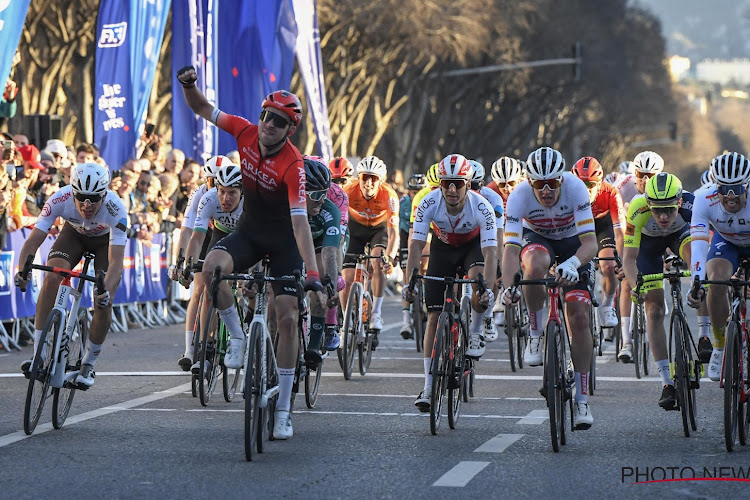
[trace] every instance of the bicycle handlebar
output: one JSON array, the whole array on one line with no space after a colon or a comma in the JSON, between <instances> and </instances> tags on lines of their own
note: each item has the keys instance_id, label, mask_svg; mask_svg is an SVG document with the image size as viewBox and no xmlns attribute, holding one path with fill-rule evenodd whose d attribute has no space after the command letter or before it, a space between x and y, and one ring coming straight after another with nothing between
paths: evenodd
<instances>
[{"instance_id":1,"label":"bicycle handlebar","mask_svg":"<svg viewBox=\"0 0 750 500\"><path fill-rule=\"evenodd\" d=\"M614 256L612 257L595 257L592 259L594 262L607 261L615 261L615 265L619 268L622 267L622 262L617 250L614 250Z\"/></svg>"},{"instance_id":2,"label":"bicycle handlebar","mask_svg":"<svg viewBox=\"0 0 750 500\"><path fill-rule=\"evenodd\" d=\"M380 254L382 255L377 256L365 254L358 254L346 253L344 257L353 257L358 260L379 259L384 263L382 264L388 264L387 259L385 253Z\"/></svg>"},{"instance_id":3,"label":"bicycle handlebar","mask_svg":"<svg viewBox=\"0 0 750 500\"><path fill-rule=\"evenodd\" d=\"M58 274L63 277L67 277L76 278L91 282L94 284L97 290L104 290L104 280L105 272L99 269L94 277L89 276L81 272L68 269L41 265L33 264L34 255L28 255L24 264L21 275L24 281L28 281L29 275L32 269L36 269L47 272ZM26 291L26 287L22 287L20 291L24 292Z\"/></svg>"},{"instance_id":4,"label":"bicycle handlebar","mask_svg":"<svg viewBox=\"0 0 750 500\"><path fill-rule=\"evenodd\" d=\"M446 283L446 287L452 284L477 284L479 293L482 294L488 287L485 279L482 273L479 272L476 279L467 279L451 277L438 277L418 274L418 270L415 268L412 273L409 286L411 289L415 289L416 282L419 280L423 280L440 281Z\"/></svg>"}]
</instances>

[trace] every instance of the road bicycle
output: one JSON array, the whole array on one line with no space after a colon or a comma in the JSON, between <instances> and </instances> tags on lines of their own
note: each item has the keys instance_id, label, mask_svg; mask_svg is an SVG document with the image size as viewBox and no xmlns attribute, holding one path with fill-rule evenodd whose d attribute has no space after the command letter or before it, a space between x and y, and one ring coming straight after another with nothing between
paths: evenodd
<instances>
[{"instance_id":1,"label":"road bicycle","mask_svg":"<svg viewBox=\"0 0 750 500\"><path fill-rule=\"evenodd\" d=\"M590 284L589 289L591 300L591 306L589 309L589 327L592 334L593 348L590 370L588 381L589 385L588 390L588 395L593 395L596 388L596 358L603 355L602 346L604 342L604 330L599 313L599 303L597 295L595 292L595 284ZM617 267L621 267L621 262L619 256L616 251L614 257L596 257L591 260L596 264L602 261L615 261Z\"/></svg>"},{"instance_id":2,"label":"road bicycle","mask_svg":"<svg viewBox=\"0 0 750 500\"><path fill-rule=\"evenodd\" d=\"M369 368L372 356L372 346L373 336L380 332L369 328L369 323L372 306L372 300L369 287L371 275L368 269L370 259L380 259L385 266L387 262L384 254L379 256L369 255L369 248L365 247L365 254L346 254L346 256L355 258L356 262L354 279L349 292L347 306L344 315L341 347L343 366L343 372L345 380L350 380L353 369L354 353L356 347L358 357L360 374L364 376Z\"/></svg>"},{"instance_id":3,"label":"road bicycle","mask_svg":"<svg viewBox=\"0 0 750 500\"><path fill-rule=\"evenodd\" d=\"M748 331L746 299L750 282L750 259L741 258L737 272L728 280L702 280L700 284L725 285L732 289L732 315L726 330L724 354L720 383L723 393L723 422L726 451L733 451L738 438L741 445L747 445L750 432L750 411L748 411L748 398L750 398L750 358L748 354L748 345L750 338ZM693 294L697 293L697 286L693 287Z\"/></svg>"},{"instance_id":4,"label":"road bicycle","mask_svg":"<svg viewBox=\"0 0 750 500\"><path fill-rule=\"evenodd\" d=\"M518 302L505 306L504 322L505 320L504 328L508 341L510 362L512 372L516 372L516 363L519 369L523 369L523 358L526 344L528 340L529 324L529 318L523 297Z\"/></svg>"},{"instance_id":5,"label":"road bicycle","mask_svg":"<svg viewBox=\"0 0 750 500\"><path fill-rule=\"evenodd\" d=\"M488 288L481 273L474 279L458 279L450 276L442 277L419 275L415 268L411 277L409 286L412 290L416 289L419 281L426 280L442 282L445 287L444 304L438 320L431 355L432 390L430 396L430 432L436 436L441 420L443 403L447 394L448 414L448 421L451 429L455 429L460 413L460 408L464 386L464 378L471 369L467 362L466 351L469 339L471 300L469 295L463 294L458 309L456 302L455 285L478 284L478 291L481 295Z\"/></svg>"},{"instance_id":6,"label":"road bicycle","mask_svg":"<svg viewBox=\"0 0 750 500\"><path fill-rule=\"evenodd\" d=\"M76 390L86 390L88 387L76 385L75 378L80 371L82 356L88 337L88 317L86 309L79 306L86 281L95 283L97 290L104 290L104 271L98 271L96 277L87 276L88 268L95 255L85 251L83 266L81 272L60 268L33 264L33 256L28 256L21 273L23 279L27 280L32 269L60 275L63 279L58 289L53 308L47 317L28 376L29 380L24 411L24 432L28 435L32 434L37 425L47 398L53 397L52 421L54 429L60 429L68 416ZM76 287L72 286L71 278L79 279Z\"/></svg>"},{"instance_id":7,"label":"road bicycle","mask_svg":"<svg viewBox=\"0 0 750 500\"><path fill-rule=\"evenodd\" d=\"M412 329L416 345L417 353L422 352L427 320L427 313L426 304L424 300L424 290L422 284L420 283L416 287L415 300L411 305L412 317Z\"/></svg>"},{"instance_id":8,"label":"road bicycle","mask_svg":"<svg viewBox=\"0 0 750 500\"><path fill-rule=\"evenodd\" d=\"M668 353L670 368L670 375L673 379L677 394L678 406L681 412L684 433L686 437L690 437L690 430L697 430L696 418L697 408L695 391L700 385L702 365L693 354L697 350L691 335L683 307L681 291L681 278L692 276L690 271L680 271L680 267L685 267L685 263L676 256L670 256L669 261L671 267L667 272L642 275L638 273L636 291L637 295L644 284L655 281L659 282L665 279L669 281L672 305L668 343ZM648 354L647 352L635 359L637 365L644 366L648 360L642 358Z\"/></svg>"}]
</instances>

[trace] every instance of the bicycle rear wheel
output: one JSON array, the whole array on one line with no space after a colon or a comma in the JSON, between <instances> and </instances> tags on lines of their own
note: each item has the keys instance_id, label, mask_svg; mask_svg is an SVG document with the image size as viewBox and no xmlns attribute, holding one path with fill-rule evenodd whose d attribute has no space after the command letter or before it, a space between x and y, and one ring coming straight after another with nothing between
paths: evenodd
<instances>
[{"instance_id":1,"label":"bicycle rear wheel","mask_svg":"<svg viewBox=\"0 0 750 500\"><path fill-rule=\"evenodd\" d=\"M689 327L683 315L679 317L682 324L683 342L683 346L687 369L685 373L685 382L688 399L688 413L691 430L697 431L697 407L696 390L699 385L700 375L700 369L696 360L693 356L691 335ZM647 364L648 360L644 355L644 368Z\"/></svg>"},{"instance_id":2,"label":"bicycle rear wheel","mask_svg":"<svg viewBox=\"0 0 750 500\"><path fill-rule=\"evenodd\" d=\"M366 375L370 365L372 357L372 349L373 334L366 324L362 324L365 332L365 338L364 342L358 344L359 371L362 376ZM365 295L363 302L363 305L365 309L365 317L369 319L371 317L372 305L372 300L369 295Z\"/></svg>"},{"instance_id":3,"label":"bicycle rear wheel","mask_svg":"<svg viewBox=\"0 0 750 500\"><path fill-rule=\"evenodd\" d=\"M740 391L743 385L739 368L739 357L741 353L741 343L737 321L731 321L726 331L724 359L724 400L723 419L726 451L733 451L737 438L740 416Z\"/></svg>"},{"instance_id":4,"label":"bicycle rear wheel","mask_svg":"<svg viewBox=\"0 0 750 500\"><path fill-rule=\"evenodd\" d=\"M435 436L439 427L442 413L442 405L446 390L447 384L446 369L447 363L445 357L445 344L450 332L450 327L448 313L442 312L439 318L434 340L431 365L432 383L432 388L430 398L430 431Z\"/></svg>"},{"instance_id":5,"label":"bicycle rear wheel","mask_svg":"<svg viewBox=\"0 0 750 500\"><path fill-rule=\"evenodd\" d=\"M589 373L588 382L588 394L593 396L596 386L596 359L598 355L601 355L601 331L598 326L598 322L596 316L597 312L593 305L589 305L589 320L590 328L592 333L593 347ZM597 338L598 340L598 346L597 343Z\"/></svg>"},{"instance_id":6,"label":"bicycle rear wheel","mask_svg":"<svg viewBox=\"0 0 750 500\"><path fill-rule=\"evenodd\" d=\"M200 402L202 406L207 406L210 400L211 395L216 385L218 377L221 371L221 367L218 361L217 350L218 337L221 326L221 322L218 311L213 305L209 309L207 330L202 343L201 350L199 374L199 390ZM205 368L208 363L208 370Z\"/></svg>"},{"instance_id":7,"label":"bicycle rear wheel","mask_svg":"<svg viewBox=\"0 0 750 500\"><path fill-rule=\"evenodd\" d=\"M261 393L264 388L262 381L262 362L261 343L263 339L263 333L262 326L256 323L251 329L247 357L247 364L245 374L245 397L244 430L245 454L247 461L251 461L253 453L258 446L258 437L262 435L261 425L263 421L262 410L260 406Z\"/></svg>"},{"instance_id":8,"label":"bicycle rear wheel","mask_svg":"<svg viewBox=\"0 0 750 500\"><path fill-rule=\"evenodd\" d=\"M528 341L529 329L528 311L522 298L517 309L517 315L516 317L518 326L517 335L516 356L517 354L517 366L522 369L524 366L524 362L523 358L526 345Z\"/></svg>"},{"instance_id":9,"label":"bicycle rear wheel","mask_svg":"<svg viewBox=\"0 0 750 500\"><path fill-rule=\"evenodd\" d=\"M80 370L83 352L88 336L88 317L85 309L79 309L76 327L73 329L69 343L69 351L64 372L76 371ZM53 398L52 421L54 429L60 429L63 425L69 413L75 393L75 389L73 386L65 387L61 388L53 388Z\"/></svg>"},{"instance_id":10,"label":"bicycle rear wheel","mask_svg":"<svg viewBox=\"0 0 750 500\"><path fill-rule=\"evenodd\" d=\"M222 382L223 395L226 402L231 402L236 392L241 376L241 368L235 369L227 368L224 364L224 357L228 346L229 334L227 329L223 322L219 332L219 339L216 357L223 371ZM244 330L244 322L242 322Z\"/></svg>"},{"instance_id":11,"label":"bicycle rear wheel","mask_svg":"<svg viewBox=\"0 0 750 500\"><path fill-rule=\"evenodd\" d=\"M259 416L258 433L256 441L258 453L263 453L263 449L264 433L268 440L273 440L273 430L275 419L275 411L278 398L278 391L274 396L269 399L266 408L260 408ZM266 348L266 358L265 385L266 391L279 385L278 377L278 371L274 355L275 347L270 337L265 336Z\"/></svg>"},{"instance_id":12,"label":"bicycle rear wheel","mask_svg":"<svg viewBox=\"0 0 750 500\"><path fill-rule=\"evenodd\" d=\"M319 393L319 389L321 381L324 361L322 361L316 368L307 368L305 379L305 396L306 406L310 409L314 408Z\"/></svg>"},{"instance_id":13,"label":"bicycle rear wheel","mask_svg":"<svg viewBox=\"0 0 750 500\"><path fill-rule=\"evenodd\" d=\"M547 327L546 337L544 368L544 386L549 415L551 444L554 452L559 452L559 418L562 409L559 404L559 399L556 393L556 388L558 379L557 368L558 363L556 343L559 341L559 326L555 323L550 323Z\"/></svg>"},{"instance_id":14,"label":"bicycle rear wheel","mask_svg":"<svg viewBox=\"0 0 750 500\"><path fill-rule=\"evenodd\" d=\"M632 334L633 356L631 360L635 365L636 378L641 379L641 356L643 340L645 333L642 327L643 323L643 311L640 304L633 304L632 314L633 312L631 327L633 331Z\"/></svg>"},{"instance_id":15,"label":"bicycle rear wheel","mask_svg":"<svg viewBox=\"0 0 750 500\"><path fill-rule=\"evenodd\" d=\"M456 332L451 332L452 342L447 343L446 356L449 371L448 376L448 406L449 410L448 415L449 427L455 430L460 414L460 409L464 384L465 362L464 364L466 346L468 343L468 335L469 315L468 310L463 307L471 308L470 299L464 296L461 301L461 308L459 313L460 319Z\"/></svg>"},{"instance_id":16,"label":"bicycle rear wheel","mask_svg":"<svg viewBox=\"0 0 750 500\"><path fill-rule=\"evenodd\" d=\"M421 283L418 283L416 297L414 302L412 305L413 312L412 317L414 334L417 352L422 352L424 339L424 334L426 326L426 314Z\"/></svg>"},{"instance_id":17,"label":"bicycle rear wheel","mask_svg":"<svg viewBox=\"0 0 750 500\"><path fill-rule=\"evenodd\" d=\"M342 334L343 338L343 372L345 380L350 380L352 373L358 333L361 326L362 316L361 310L362 298L362 288L360 283L354 283L351 288L349 293L346 311L344 315L343 330Z\"/></svg>"},{"instance_id":18,"label":"bicycle rear wheel","mask_svg":"<svg viewBox=\"0 0 750 500\"><path fill-rule=\"evenodd\" d=\"M518 340L519 332L517 331L518 327L517 307L514 305L512 306L506 306L504 318L505 324L505 331L508 341L510 364L512 372L516 372L516 356L515 349L518 344Z\"/></svg>"},{"instance_id":19,"label":"bicycle rear wheel","mask_svg":"<svg viewBox=\"0 0 750 500\"><path fill-rule=\"evenodd\" d=\"M64 327L64 317L59 310L53 308L48 317L41 335L30 371L24 411L24 432L28 435L32 434L37 425L46 400L50 394L50 382L55 352L56 336L59 330Z\"/></svg>"},{"instance_id":20,"label":"bicycle rear wheel","mask_svg":"<svg viewBox=\"0 0 750 500\"><path fill-rule=\"evenodd\" d=\"M670 353L670 360L674 365L674 382L682 419L684 433L686 437L690 437L689 410L690 402L688 392L689 377L687 375L689 368L684 350L685 351L683 329L683 325L677 316L673 315L671 320L670 337L670 346L672 349Z\"/></svg>"}]
</instances>

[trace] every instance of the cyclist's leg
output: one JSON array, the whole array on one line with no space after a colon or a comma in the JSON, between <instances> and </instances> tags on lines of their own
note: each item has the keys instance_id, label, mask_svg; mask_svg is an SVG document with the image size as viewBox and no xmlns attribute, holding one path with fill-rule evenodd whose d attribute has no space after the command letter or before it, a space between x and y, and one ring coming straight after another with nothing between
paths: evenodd
<instances>
[{"instance_id":1,"label":"cyclist's leg","mask_svg":"<svg viewBox=\"0 0 750 500\"><path fill-rule=\"evenodd\" d=\"M543 351L541 347L541 340L544 330L547 314L544 310L547 293L543 286L539 285L524 286L523 291L529 315L529 338L524 355L526 363L532 366L538 366L542 364L543 358ZM554 261L555 252L547 239L529 230L524 230L523 237L523 249L521 253L521 265L525 279L541 279L548 275L550 266Z\"/></svg>"},{"instance_id":2,"label":"cyclist's leg","mask_svg":"<svg viewBox=\"0 0 750 500\"><path fill-rule=\"evenodd\" d=\"M317 363L322 362L322 357L320 353L323 338L326 319L326 305L319 301L317 294L310 294L310 334L309 341L305 355L305 360ZM315 241L316 260L316 265L322 277L328 274L322 258L322 249ZM335 254L328 251L329 255L329 263L331 257L335 259ZM335 260L333 264L335 267Z\"/></svg>"},{"instance_id":3,"label":"cyclist's leg","mask_svg":"<svg viewBox=\"0 0 750 500\"><path fill-rule=\"evenodd\" d=\"M369 240L369 235L367 228L351 219L349 226L350 238L347 253L351 255L364 254L365 245ZM345 287L340 293L340 299L343 309L346 309L350 289L355 276L356 258L352 256L344 256L343 263L342 275L345 281Z\"/></svg>"},{"instance_id":4,"label":"cyclist's leg","mask_svg":"<svg viewBox=\"0 0 750 500\"><path fill-rule=\"evenodd\" d=\"M614 305L617 281L615 274L615 261L599 261L599 267L602 274L602 289L604 297L601 303L601 308L602 326L606 328L614 328L617 324L617 318ZM596 234L598 242L598 256L608 258L614 257L615 247L614 229L612 224L611 217L608 215L604 217L596 220L597 229Z\"/></svg>"},{"instance_id":5,"label":"cyclist's leg","mask_svg":"<svg viewBox=\"0 0 750 500\"><path fill-rule=\"evenodd\" d=\"M576 429L588 429L593 423L593 419L588 398L589 379L593 346L593 342L589 322L589 310L591 303L589 292L580 282L573 290L565 293L566 315L568 330L571 340L571 358L574 367L575 383L575 392L574 397L575 407L573 415ZM594 266L589 266L592 272Z\"/></svg>"},{"instance_id":6,"label":"cyclist's leg","mask_svg":"<svg viewBox=\"0 0 750 500\"><path fill-rule=\"evenodd\" d=\"M402 286L408 285L409 277L406 276L406 267L408 255L408 251L409 231L400 230L399 264L402 272ZM408 301L402 298L401 302L402 314L402 324L400 332L401 336L405 339L409 339L413 337L412 328L411 306Z\"/></svg>"},{"instance_id":7,"label":"cyclist's leg","mask_svg":"<svg viewBox=\"0 0 750 500\"><path fill-rule=\"evenodd\" d=\"M193 341L195 321L201 296L203 293L205 285L204 280L203 273L194 273L193 280L193 290L189 301L186 310L185 343L185 352L183 358L177 361L179 365L189 367L192 363L192 358L194 350ZM200 260L204 260L208 251L209 247L213 247L213 230L209 228L204 238L203 243L199 257ZM203 305L207 305L206 301ZM201 324L203 320L200 318Z\"/></svg>"},{"instance_id":8,"label":"cyclist's leg","mask_svg":"<svg viewBox=\"0 0 750 500\"><path fill-rule=\"evenodd\" d=\"M481 311L475 310L472 305L469 333L469 344L466 354L471 357L481 357L485 351L485 339L483 333L487 331L485 327L486 323L485 316L486 311ZM463 260L463 267L468 270L468 275L470 279L476 279L479 273L484 273L485 267L479 239L477 238L471 243L466 245L465 254ZM472 294L477 293L477 287L472 284ZM491 317L487 319L494 330L494 328ZM487 309L491 314L492 304L490 304ZM492 287L492 283L487 284Z\"/></svg>"},{"instance_id":9,"label":"cyclist's leg","mask_svg":"<svg viewBox=\"0 0 750 500\"><path fill-rule=\"evenodd\" d=\"M382 323L381 308L385 293L386 279L386 275L383 269L383 262L379 259L372 259L371 262L373 271L371 283L373 304L370 320L370 328L378 330L382 329ZM389 238L385 226L372 232L370 239L371 254L375 256L381 256L385 253ZM375 343L376 336L372 342Z\"/></svg>"},{"instance_id":10,"label":"cyclist's leg","mask_svg":"<svg viewBox=\"0 0 750 500\"><path fill-rule=\"evenodd\" d=\"M710 353L711 347L709 334L711 325L708 313L708 308L707 304L704 300L698 308L697 312L698 328L698 351L697 356L702 351L707 351L704 355L710 358ZM690 244L691 238L689 234L681 240L678 252L674 252L689 266L691 261L691 246Z\"/></svg>"},{"instance_id":11,"label":"cyclist's leg","mask_svg":"<svg viewBox=\"0 0 750 500\"><path fill-rule=\"evenodd\" d=\"M317 264L322 276L326 275L331 278L334 288L334 294L337 290L340 267L340 260L341 252L339 247L327 246L323 246L319 255ZM338 348L340 342L338 334L338 306L329 307L323 305L325 340L325 347L327 351L332 351Z\"/></svg>"},{"instance_id":12,"label":"cyclist's leg","mask_svg":"<svg viewBox=\"0 0 750 500\"><path fill-rule=\"evenodd\" d=\"M710 317L714 338L714 344L709 363L708 375L711 380L718 381L721 376L721 367L723 360L725 338L724 336L730 311L730 306L727 287L723 285L711 285L708 289L708 294L706 303ZM706 272L708 280L728 280L737 268L739 264L739 248L724 240L718 233L714 233L707 257Z\"/></svg>"}]
</instances>

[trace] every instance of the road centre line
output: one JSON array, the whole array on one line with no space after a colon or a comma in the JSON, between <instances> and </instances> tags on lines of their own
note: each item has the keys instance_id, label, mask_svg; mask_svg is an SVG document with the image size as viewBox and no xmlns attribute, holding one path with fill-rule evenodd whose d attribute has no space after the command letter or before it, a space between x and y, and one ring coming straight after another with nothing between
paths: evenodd
<instances>
[{"instance_id":1,"label":"road centre line","mask_svg":"<svg viewBox=\"0 0 750 500\"><path fill-rule=\"evenodd\" d=\"M501 453L507 449L510 445L524 437L524 434L499 434L492 438L473 451L476 453Z\"/></svg>"},{"instance_id":2,"label":"road centre line","mask_svg":"<svg viewBox=\"0 0 750 500\"><path fill-rule=\"evenodd\" d=\"M132 410L139 406L170 397L182 393L190 388L190 383L188 383L165 390L157 392L121 403L117 406L108 406L80 414L68 417L64 425L68 426L91 419L125 410ZM54 428L51 423L46 423L38 426L32 435L26 435L23 430L8 434L0 437L0 448L31 437L50 431ZM51 401L50 404L45 405L48 409L51 408Z\"/></svg>"},{"instance_id":3,"label":"road centre line","mask_svg":"<svg viewBox=\"0 0 750 500\"><path fill-rule=\"evenodd\" d=\"M443 487L463 487L481 471L490 464L490 462L468 461L461 461L450 470L441 476L432 486Z\"/></svg>"},{"instance_id":4,"label":"road centre line","mask_svg":"<svg viewBox=\"0 0 750 500\"><path fill-rule=\"evenodd\" d=\"M549 418L549 411L545 409L534 409L527 415L517 422L517 424L526 425L539 425Z\"/></svg>"}]
</instances>

